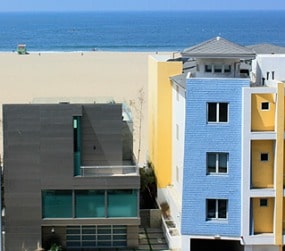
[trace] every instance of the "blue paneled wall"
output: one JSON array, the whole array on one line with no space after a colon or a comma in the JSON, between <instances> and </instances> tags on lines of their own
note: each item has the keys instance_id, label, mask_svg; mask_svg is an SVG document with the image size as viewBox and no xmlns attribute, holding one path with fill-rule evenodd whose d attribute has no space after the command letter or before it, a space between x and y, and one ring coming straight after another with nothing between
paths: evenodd
<instances>
[{"instance_id":1,"label":"blue paneled wall","mask_svg":"<svg viewBox=\"0 0 285 251\"><path fill-rule=\"evenodd\" d=\"M240 236L241 222L241 160L242 96L242 87L249 86L249 79L209 79L187 78L186 105L185 144L183 195L182 222L182 235L213 235ZM206 152L229 152L228 174L221 174L207 175L206 164ZM206 220L206 199L228 199L228 212L227 219L217 220ZM228 123L207 123L207 102L224 102L228 103Z\"/></svg>"}]
</instances>

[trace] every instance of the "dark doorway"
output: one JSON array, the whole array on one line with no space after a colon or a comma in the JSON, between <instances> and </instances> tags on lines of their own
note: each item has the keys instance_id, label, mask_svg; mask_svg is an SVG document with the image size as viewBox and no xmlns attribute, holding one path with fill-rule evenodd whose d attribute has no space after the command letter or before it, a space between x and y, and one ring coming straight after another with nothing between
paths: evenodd
<instances>
[{"instance_id":1,"label":"dark doorway","mask_svg":"<svg viewBox=\"0 0 285 251\"><path fill-rule=\"evenodd\" d=\"M239 241L225 240L216 240L198 239L191 239L190 242L191 251L243 251L244 249L242 245L241 245Z\"/></svg>"}]
</instances>

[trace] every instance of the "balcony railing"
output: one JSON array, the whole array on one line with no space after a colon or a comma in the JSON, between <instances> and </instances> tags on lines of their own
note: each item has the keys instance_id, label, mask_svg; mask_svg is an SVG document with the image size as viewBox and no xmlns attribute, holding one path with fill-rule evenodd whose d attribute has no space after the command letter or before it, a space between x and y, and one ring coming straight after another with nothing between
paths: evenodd
<instances>
[{"instance_id":1,"label":"balcony railing","mask_svg":"<svg viewBox=\"0 0 285 251\"><path fill-rule=\"evenodd\" d=\"M123 176L127 175L134 176L139 175L139 170L138 166L81 166L80 168L81 172L81 176L86 177L105 176Z\"/></svg>"}]
</instances>

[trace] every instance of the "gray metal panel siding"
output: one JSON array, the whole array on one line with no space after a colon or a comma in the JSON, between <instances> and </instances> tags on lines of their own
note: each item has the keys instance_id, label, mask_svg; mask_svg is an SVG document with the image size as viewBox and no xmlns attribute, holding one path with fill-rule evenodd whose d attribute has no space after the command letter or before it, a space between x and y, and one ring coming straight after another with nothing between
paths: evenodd
<instances>
[{"instance_id":1,"label":"gray metal panel siding","mask_svg":"<svg viewBox=\"0 0 285 251\"><path fill-rule=\"evenodd\" d=\"M96 136L102 156L99 162L95 159L91 163L111 164L118 160L121 164L122 156L122 134L121 105L80 105L58 104L56 105L3 105L4 163L4 178L6 215L5 219L6 235L6 251L14 251L23 248L34 250L37 243L41 241L42 210L41 205L41 190L48 189L139 189L140 183L139 176L95 177L81 178L73 176L73 116L86 115ZM111 219L102 219L103 224L110 224ZM138 225L140 219L136 219L132 224ZM84 113L81 111L84 106Z\"/></svg>"},{"instance_id":2,"label":"gray metal panel siding","mask_svg":"<svg viewBox=\"0 0 285 251\"><path fill-rule=\"evenodd\" d=\"M99 165L103 166L112 165L121 165L122 163L122 109L121 105L115 104L109 104L105 105L101 104L96 106L89 105L85 105L83 111L83 115L81 124L82 138L82 166L95 166Z\"/></svg>"},{"instance_id":3,"label":"gray metal panel siding","mask_svg":"<svg viewBox=\"0 0 285 251\"><path fill-rule=\"evenodd\" d=\"M21 250L22 247L28 248L35 247L33 243L41 238L40 230L41 214L40 179L39 165L40 161L39 151L40 147L39 141L40 127L40 112L39 107L26 105L22 107L18 106L3 106L4 131L4 175L5 197L6 214L5 217L5 227L6 234L5 238L6 246L6 251Z\"/></svg>"}]
</instances>

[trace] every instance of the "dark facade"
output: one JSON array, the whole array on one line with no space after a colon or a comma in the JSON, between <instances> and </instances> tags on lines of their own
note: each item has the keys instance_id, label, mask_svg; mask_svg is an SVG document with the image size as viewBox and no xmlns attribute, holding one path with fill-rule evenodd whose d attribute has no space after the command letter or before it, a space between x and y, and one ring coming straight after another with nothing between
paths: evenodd
<instances>
[{"instance_id":1,"label":"dark facade","mask_svg":"<svg viewBox=\"0 0 285 251\"><path fill-rule=\"evenodd\" d=\"M140 223L139 212L139 194L140 180L138 171L132 160L132 126L130 122L124 120L121 104L29 104L25 105L3 105L4 156L5 238L5 251L26 250L34 250L38 246L43 246L47 251L53 243L62 246L64 250L93 250L97 248L124 247L136 247L138 243L138 227Z\"/></svg>"}]
</instances>

